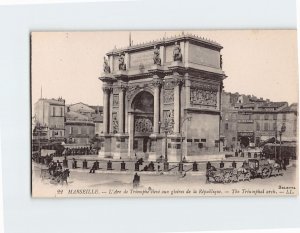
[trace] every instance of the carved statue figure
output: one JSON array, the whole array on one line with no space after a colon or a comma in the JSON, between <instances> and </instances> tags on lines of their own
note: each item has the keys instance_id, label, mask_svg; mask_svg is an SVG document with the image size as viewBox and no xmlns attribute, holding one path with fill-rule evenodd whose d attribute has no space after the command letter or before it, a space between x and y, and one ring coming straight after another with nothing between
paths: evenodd
<instances>
[{"instance_id":1,"label":"carved statue figure","mask_svg":"<svg viewBox=\"0 0 300 233\"><path fill-rule=\"evenodd\" d=\"M176 61L182 61L182 57L180 45L179 47L178 42L175 42L175 45L173 51L173 60Z\"/></svg>"},{"instance_id":2,"label":"carved statue figure","mask_svg":"<svg viewBox=\"0 0 300 233\"><path fill-rule=\"evenodd\" d=\"M126 70L126 66L124 56L125 55L120 53L119 56L119 70L124 70L125 71Z\"/></svg>"},{"instance_id":3,"label":"carved statue figure","mask_svg":"<svg viewBox=\"0 0 300 233\"><path fill-rule=\"evenodd\" d=\"M155 45L154 48L153 54L154 52L153 58L154 64L159 65L161 65L160 51L159 50Z\"/></svg>"},{"instance_id":4,"label":"carved statue figure","mask_svg":"<svg viewBox=\"0 0 300 233\"><path fill-rule=\"evenodd\" d=\"M118 131L119 126L118 121L118 117L117 113L113 113L112 116L113 120L112 118L113 122L113 133L117 133Z\"/></svg>"},{"instance_id":5,"label":"carved statue figure","mask_svg":"<svg viewBox=\"0 0 300 233\"><path fill-rule=\"evenodd\" d=\"M220 55L220 67L222 70L223 62L222 55Z\"/></svg>"},{"instance_id":6,"label":"carved statue figure","mask_svg":"<svg viewBox=\"0 0 300 233\"><path fill-rule=\"evenodd\" d=\"M110 73L110 67L108 63L108 60L105 56L104 58L103 69L104 73Z\"/></svg>"}]
</instances>

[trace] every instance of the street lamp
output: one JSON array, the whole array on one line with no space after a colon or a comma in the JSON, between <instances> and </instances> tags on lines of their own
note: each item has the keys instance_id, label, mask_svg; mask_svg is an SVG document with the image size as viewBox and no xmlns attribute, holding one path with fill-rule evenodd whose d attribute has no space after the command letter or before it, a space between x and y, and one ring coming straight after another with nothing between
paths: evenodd
<instances>
[{"instance_id":1,"label":"street lamp","mask_svg":"<svg viewBox=\"0 0 300 233\"><path fill-rule=\"evenodd\" d=\"M282 159L281 155L281 151L282 137L282 133L285 132L286 128L286 127L287 126L283 125L282 124L281 129L279 132L280 140L280 145L279 158Z\"/></svg>"},{"instance_id":2,"label":"street lamp","mask_svg":"<svg viewBox=\"0 0 300 233\"><path fill-rule=\"evenodd\" d=\"M164 131L165 135L165 161L166 163L168 161L167 148L168 150L167 146L168 142L167 144L167 136L172 126L172 123L167 121L167 118L166 120L165 118L164 123L160 122L158 122L159 125L162 130Z\"/></svg>"},{"instance_id":3,"label":"street lamp","mask_svg":"<svg viewBox=\"0 0 300 233\"><path fill-rule=\"evenodd\" d=\"M180 134L181 139L180 137L181 152L180 162L182 163L183 159L183 154L182 139L182 133L183 129L182 131L183 125L186 120L191 121L191 118L193 118L189 115L185 117L182 121L180 127L181 127Z\"/></svg>"}]
</instances>

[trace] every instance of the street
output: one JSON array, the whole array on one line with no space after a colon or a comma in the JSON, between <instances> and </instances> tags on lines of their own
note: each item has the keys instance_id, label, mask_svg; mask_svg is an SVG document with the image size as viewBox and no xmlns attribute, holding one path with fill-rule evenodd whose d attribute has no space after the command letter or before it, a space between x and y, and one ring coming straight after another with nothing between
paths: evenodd
<instances>
[{"instance_id":1,"label":"street","mask_svg":"<svg viewBox=\"0 0 300 233\"><path fill-rule=\"evenodd\" d=\"M296 181L296 169L295 165L289 166L287 170L283 171L283 175L277 176L272 176L266 179L256 178L249 181L242 181L223 184L224 183L206 183L205 167L206 163L200 163L198 166L199 171L192 171L192 163L184 164L184 170L187 171L179 174L177 164L170 164L170 168L175 167L168 172L156 171L152 172L148 171L140 171L136 173L140 176L140 184L139 189L147 189L150 187L153 189L175 190L177 189L179 193L175 194L180 196L180 189L181 190L200 188L218 190L225 193L221 195L231 195L234 189L242 190L245 189L251 190L259 188L264 189L273 190L276 195L285 193L278 193L278 189L279 185L286 187L295 187ZM113 170L109 171L106 170L106 161L100 161L100 169L95 171L95 173L89 173L90 169L84 169L80 168L74 169L70 169L70 175L68 179L68 185L55 184L51 179L43 179L40 177L41 171L41 165L39 164L33 163L32 179L34 184L35 191L38 192L42 188L43 192L50 189L54 191L59 188L78 189L82 188L87 189L87 188L103 190L105 195L107 190L118 189L122 190L127 189L132 189L133 177L136 172L134 170L134 162L127 162L125 167L129 170L124 171L120 171L120 162L113 162ZM230 166L230 162L225 161L225 167ZM211 164L217 167L218 163L216 162ZM155 163L155 170L157 167L158 163ZM161 167L163 167L163 163L159 163ZM244 195L240 193L236 195ZM142 167L146 164L145 162ZM209 193L207 195L211 196Z\"/></svg>"}]
</instances>

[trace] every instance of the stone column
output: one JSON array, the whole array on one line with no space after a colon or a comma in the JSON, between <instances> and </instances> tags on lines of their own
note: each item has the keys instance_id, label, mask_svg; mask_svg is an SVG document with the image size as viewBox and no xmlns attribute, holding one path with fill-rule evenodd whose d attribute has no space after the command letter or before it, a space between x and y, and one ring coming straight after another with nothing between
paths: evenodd
<instances>
[{"instance_id":1,"label":"stone column","mask_svg":"<svg viewBox=\"0 0 300 233\"><path fill-rule=\"evenodd\" d=\"M109 130L108 130L112 135L113 133L113 119L112 121L113 117L113 105L114 93L113 89L112 89L109 96L110 96L110 100L109 101L110 105L109 112L109 120L110 118L109 125Z\"/></svg>"},{"instance_id":2,"label":"stone column","mask_svg":"<svg viewBox=\"0 0 300 233\"><path fill-rule=\"evenodd\" d=\"M161 81L158 76L153 78L154 92L154 124L153 131L156 135L157 134L159 133L159 129L160 111L160 93Z\"/></svg>"},{"instance_id":3,"label":"stone column","mask_svg":"<svg viewBox=\"0 0 300 233\"><path fill-rule=\"evenodd\" d=\"M119 89L119 133L122 134L124 133L124 117L125 119L124 110L124 97L125 87L123 86L122 85Z\"/></svg>"},{"instance_id":4,"label":"stone column","mask_svg":"<svg viewBox=\"0 0 300 233\"><path fill-rule=\"evenodd\" d=\"M109 125L109 100L110 88L108 87L103 87L103 133L106 134L108 133Z\"/></svg>"},{"instance_id":5,"label":"stone column","mask_svg":"<svg viewBox=\"0 0 300 233\"><path fill-rule=\"evenodd\" d=\"M174 81L174 133L177 134L180 132L180 86L182 82L182 80L178 78L177 77Z\"/></svg>"},{"instance_id":6,"label":"stone column","mask_svg":"<svg viewBox=\"0 0 300 233\"><path fill-rule=\"evenodd\" d=\"M129 136L128 145L128 157L130 158L134 156L133 144L134 142L133 143L134 135L134 115L132 113L128 113L128 132Z\"/></svg>"},{"instance_id":7,"label":"stone column","mask_svg":"<svg viewBox=\"0 0 300 233\"><path fill-rule=\"evenodd\" d=\"M185 107L188 108L190 107L190 92L191 82L189 78L189 76L187 73L185 76Z\"/></svg>"}]
</instances>

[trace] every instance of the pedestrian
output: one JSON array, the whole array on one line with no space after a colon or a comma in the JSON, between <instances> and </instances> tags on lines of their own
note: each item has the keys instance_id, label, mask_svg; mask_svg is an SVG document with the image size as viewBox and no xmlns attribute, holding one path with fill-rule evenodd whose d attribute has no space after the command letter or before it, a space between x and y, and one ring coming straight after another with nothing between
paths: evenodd
<instances>
[{"instance_id":1,"label":"pedestrian","mask_svg":"<svg viewBox=\"0 0 300 233\"><path fill-rule=\"evenodd\" d=\"M76 162L75 158L73 158L72 168L75 169L77 168L77 160Z\"/></svg>"},{"instance_id":2,"label":"pedestrian","mask_svg":"<svg viewBox=\"0 0 300 233\"><path fill-rule=\"evenodd\" d=\"M89 173L95 173L96 167L97 166L96 162L94 162L92 167Z\"/></svg>"},{"instance_id":3,"label":"pedestrian","mask_svg":"<svg viewBox=\"0 0 300 233\"><path fill-rule=\"evenodd\" d=\"M136 172L133 179L133 187L138 187L140 183L140 177Z\"/></svg>"},{"instance_id":4,"label":"pedestrian","mask_svg":"<svg viewBox=\"0 0 300 233\"><path fill-rule=\"evenodd\" d=\"M282 166L283 170L286 170L286 159L284 159L286 158L282 159Z\"/></svg>"},{"instance_id":5,"label":"pedestrian","mask_svg":"<svg viewBox=\"0 0 300 233\"><path fill-rule=\"evenodd\" d=\"M62 169L62 166L59 160L57 160L57 167L60 169Z\"/></svg>"}]
</instances>

